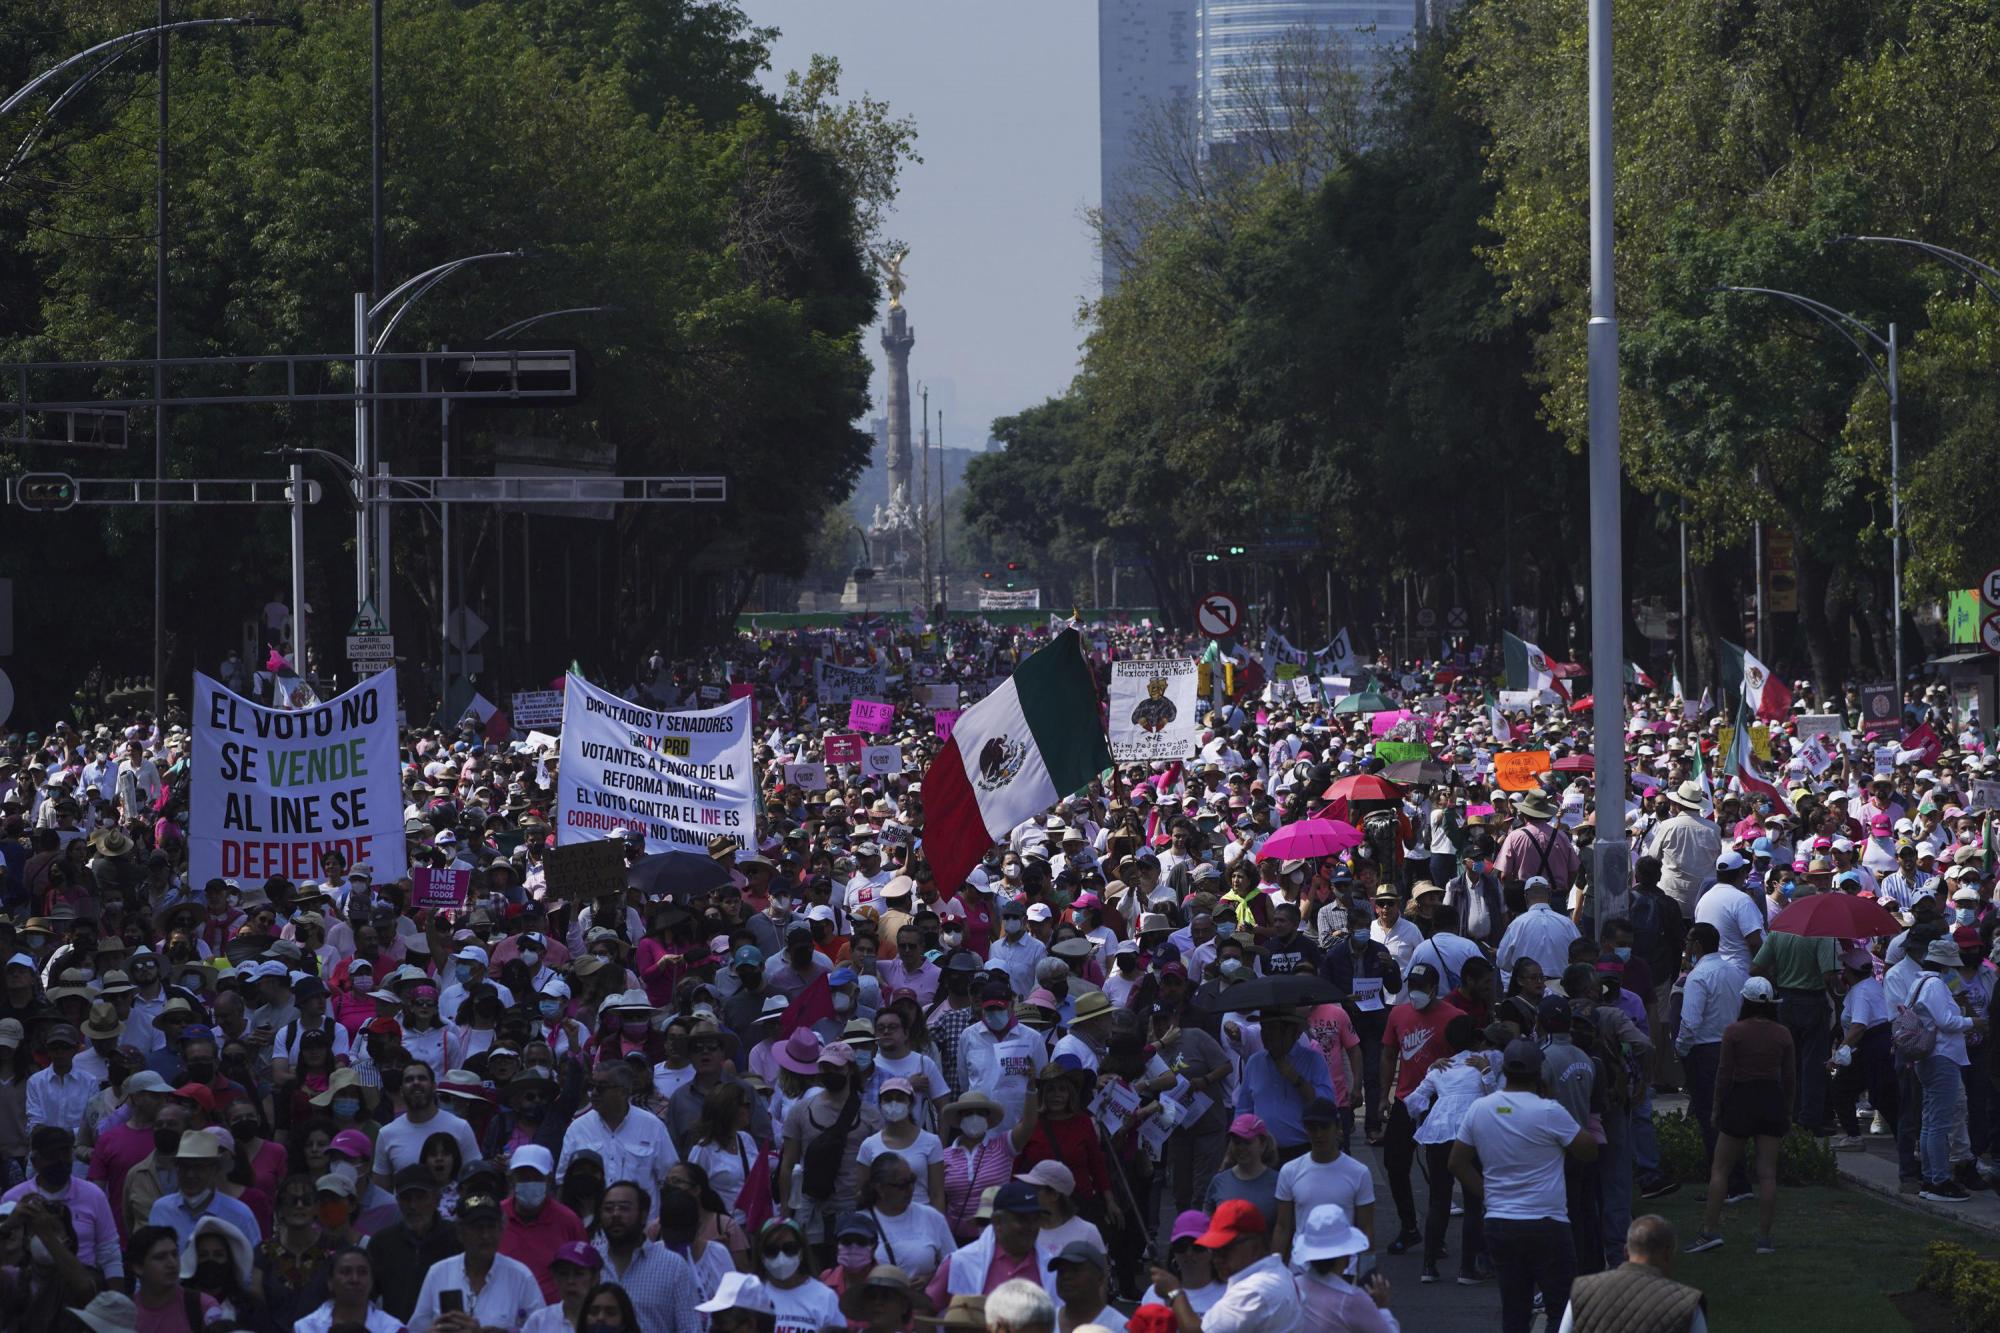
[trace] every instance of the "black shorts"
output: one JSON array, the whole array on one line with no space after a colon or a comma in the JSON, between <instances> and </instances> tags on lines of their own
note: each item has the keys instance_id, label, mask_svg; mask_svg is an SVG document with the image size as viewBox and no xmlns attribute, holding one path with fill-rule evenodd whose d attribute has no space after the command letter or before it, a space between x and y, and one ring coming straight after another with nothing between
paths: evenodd
<instances>
[{"instance_id":1,"label":"black shorts","mask_svg":"<svg viewBox=\"0 0 2000 1333\"><path fill-rule=\"evenodd\" d=\"M1770 1080L1734 1084L1724 1093L1722 1111L1716 1127L1720 1133L1747 1140L1760 1135L1783 1137L1789 1129L1789 1118L1782 1083Z\"/></svg>"}]
</instances>

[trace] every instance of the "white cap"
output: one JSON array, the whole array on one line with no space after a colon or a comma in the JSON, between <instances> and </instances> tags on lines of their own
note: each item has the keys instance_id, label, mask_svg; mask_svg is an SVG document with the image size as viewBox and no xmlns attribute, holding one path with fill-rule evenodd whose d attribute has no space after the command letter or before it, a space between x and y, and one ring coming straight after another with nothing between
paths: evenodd
<instances>
[{"instance_id":1,"label":"white cap","mask_svg":"<svg viewBox=\"0 0 2000 1333\"><path fill-rule=\"evenodd\" d=\"M731 1271L722 1277L713 1298L694 1307L701 1313L712 1314L734 1309L740 1309L761 1314L775 1314L775 1306L762 1280L755 1275Z\"/></svg>"},{"instance_id":2,"label":"white cap","mask_svg":"<svg viewBox=\"0 0 2000 1333\"><path fill-rule=\"evenodd\" d=\"M1719 855L1716 862L1717 871L1729 871L1744 867L1747 863L1743 856L1733 849L1725 849Z\"/></svg>"},{"instance_id":3,"label":"white cap","mask_svg":"<svg viewBox=\"0 0 2000 1333\"><path fill-rule=\"evenodd\" d=\"M1038 903L1030 904L1025 913L1026 919L1034 921L1047 921L1052 919L1053 914L1051 908L1045 903Z\"/></svg>"},{"instance_id":4,"label":"white cap","mask_svg":"<svg viewBox=\"0 0 2000 1333\"><path fill-rule=\"evenodd\" d=\"M550 1178L555 1174L553 1158L548 1148L533 1143L520 1146L514 1150L508 1160L508 1171L528 1169L535 1170Z\"/></svg>"},{"instance_id":5,"label":"white cap","mask_svg":"<svg viewBox=\"0 0 2000 1333\"><path fill-rule=\"evenodd\" d=\"M1776 997L1771 981L1763 977L1751 977L1742 984L1741 991L1741 1000L1748 1002L1773 1002Z\"/></svg>"},{"instance_id":6,"label":"white cap","mask_svg":"<svg viewBox=\"0 0 2000 1333\"><path fill-rule=\"evenodd\" d=\"M454 954L454 958L460 961L475 962L486 967L489 963L489 955L483 947L475 946L467 946Z\"/></svg>"}]
</instances>

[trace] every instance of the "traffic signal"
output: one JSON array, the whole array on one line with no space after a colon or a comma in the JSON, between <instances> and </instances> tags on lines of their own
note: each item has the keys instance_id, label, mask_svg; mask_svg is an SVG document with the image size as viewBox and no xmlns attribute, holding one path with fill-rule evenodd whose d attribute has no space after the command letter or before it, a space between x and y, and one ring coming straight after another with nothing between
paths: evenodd
<instances>
[{"instance_id":1,"label":"traffic signal","mask_svg":"<svg viewBox=\"0 0 2000 1333\"><path fill-rule=\"evenodd\" d=\"M77 488L74 479L67 474L53 473L31 473L22 475L15 483L16 502L24 509L35 512L55 512L70 509L77 501Z\"/></svg>"},{"instance_id":2,"label":"traffic signal","mask_svg":"<svg viewBox=\"0 0 2000 1333\"><path fill-rule=\"evenodd\" d=\"M981 571L980 578L984 581L991 581L994 577L993 571L989 570Z\"/></svg>"},{"instance_id":3,"label":"traffic signal","mask_svg":"<svg viewBox=\"0 0 2000 1333\"><path fill-rule=\"evenodd\" d=\"M1006 565L1007 570L1011 573L1020 571L1022 567L1021 562L1015 561L1009 561Z\"/></svg>"},{"instance_id":4,"label":"traffic signal","mask_svg":"<svg viewBox=\"0 0 2000 1333\"><path fill-rule=\"evenodd\" d=\"M1212 551L1202 552L1202 560L1206 563L1218 563L1222 558L1219 553Z\"/></svg>"},{"instance_id":5,"label":"traffic signal","mask_svg":"<svg viewBox=\"0 0 2000 1333\"><path fill-rule=\"evenodd\" d=\"M1232 557L1242 557L1247 555L1248 551L1247 547L1240 545L1232 545L1227 549L1227 554Z\"/></svg>"}]
</instances>

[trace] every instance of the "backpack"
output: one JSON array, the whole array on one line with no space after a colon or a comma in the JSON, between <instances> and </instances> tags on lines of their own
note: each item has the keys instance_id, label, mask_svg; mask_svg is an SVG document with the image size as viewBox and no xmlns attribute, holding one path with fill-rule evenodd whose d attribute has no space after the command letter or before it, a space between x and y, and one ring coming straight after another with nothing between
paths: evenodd
<instances>
[{"instance_id":1,"label":"backpack","mask_svg":"<svg viewBox=\"0 0 2000 1333\"><path fill-rule=\"evenodd\" d=\"M847 1140L859 1116L861 1099L858 1093L849 1097L832 1126L818 1132L802 1153L803 1191L808 1198L824 1201L834 1197L845 1160Z\"/></svg>"},{"instance_id":2,"label":"backpack","mask_svg":"<svg viewBox=\"0 0 2000 1333\"><path fill-rule=\"evenodd\" d=\"M1935 1049L1938 1032L1930 1018L1915 1002L1923 984L1933 978L1926 976L1920 979L1911 993L1909 1003L1898 1008L1891 1022L1891 1044L1895 1055L1910 1063L1929 1056Z\"/></svg>"}]
</instances>

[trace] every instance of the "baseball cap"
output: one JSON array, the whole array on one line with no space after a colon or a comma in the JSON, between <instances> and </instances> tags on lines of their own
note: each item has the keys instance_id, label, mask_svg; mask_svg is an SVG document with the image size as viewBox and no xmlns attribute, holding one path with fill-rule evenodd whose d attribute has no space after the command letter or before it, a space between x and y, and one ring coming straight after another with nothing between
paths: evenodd
<instances>
[{"instance_id":1,"label":"baseball cap","mask_svg":"<svg viewBox=\"0 0 2000 1333\"><path fill-rule=\"evenodd\" d=\"M1246 1139L1260 1137L1269 1132L1266 1123L1259 1117L1250 1113L1240 1113L1232 1120L1228 1128L1228 1135L1233 1138Z\"/></svg>"},{"instance_id":2,"label":"baseball cap","mask_svg":"<svg viewBox=\"0 0 2000 1333\"><path fill-rule=\"evenodd\" d=\"M567 1264L593 1273L599 1271L602 1265L602 1256L596 1248L582 1242L573 1242L563 1244L557 1248L549 1260L550 1264Z\"/></svg>"},{"instance_id":3,"label":"baseball cap","mask_svg":"<svg viewBox=\"0 0 2000 1333\"><path fill-rule=\"evenodd\" d=\"M993 1208L995 1213L1008 1212L1023 1214L1038 1214L1041 1210L1040 1203L1033 1186L1018 1180L1001 1184L995 1196Z\"/></svg>"},{"instance_id":4,"label":"baseball cap","mask_svg":"<svg viewBox=\"0 0 2000 1333\"><path fill-rule=\"evenodd\" d=\"M1519 1075L1536 1074L1541 1070L1544 1058L1541 1048L1532 1040L1525 1038L1518 1038L1508 1043L1503 1056L1503 1069L1505 1073Z\"/></svg>"},{"instance_id":5,"label":"baseball cap","mask_svg":"<svg viewBox=\"0 0 2000 1333\"><path fill-rule=\"evenodd\" d=\"M738 1309L760 1314L775 1314L775 1307L772 1298L761 1279L756 1275L732 1271L722 1277L712 1298L693 1307L699 1312L711 1314Z\"/></svg>"},{"instance_id":6,"label":"baseball cap","mask_svg":"<svg viewBox=\"0 0 2000 1333\"><path fill-rule=\"evenodd\" d=\"M1245 1237L1264 1235L1267 1230L1265 1219L1255 1203L1246 1199L1230 1199L1222 1203L1213 1214L1208 1228L1194 1243L1205 1248L1220 1248L1228 1246Z\"/></svg>"}]
</instances>

